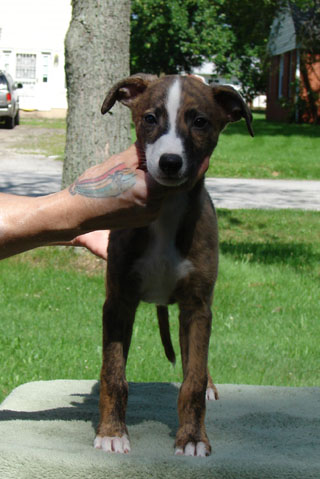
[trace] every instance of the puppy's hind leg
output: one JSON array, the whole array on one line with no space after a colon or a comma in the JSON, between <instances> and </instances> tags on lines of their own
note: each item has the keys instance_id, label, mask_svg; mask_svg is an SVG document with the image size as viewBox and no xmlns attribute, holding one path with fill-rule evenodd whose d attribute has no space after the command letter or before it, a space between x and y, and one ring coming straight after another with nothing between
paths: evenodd
<instances>
[{"instance_id":1,"label":"puppy's hind leg","mask_svg":"<svg viewBox=\"0 0 320 479\"><path fill-rule=\"evenodd\" d=\"M125 419L128 395L128 385L125 375L125 367L131 338L132 328L136 308L137 304L127 304L122 298L115 301L112 299L107 299L103 309L103 361L101 371L100 400L99 406L100 410L100 421L97 430L97 434L93 447L110 452L126 453L130 452L130 444Z\"/></svg>"},{"instance_id":2,"label":"puppy's hind leg","mask_svg":"<svg viewBox=\"0 0 320 479\"><path fill-rule=\"evenodd\" d=\"M219 399L219 395L218 390L213 381L208 369L208 379L206 393L206 399L209 400L217 400Z\"/></svg>"}]
</instances>

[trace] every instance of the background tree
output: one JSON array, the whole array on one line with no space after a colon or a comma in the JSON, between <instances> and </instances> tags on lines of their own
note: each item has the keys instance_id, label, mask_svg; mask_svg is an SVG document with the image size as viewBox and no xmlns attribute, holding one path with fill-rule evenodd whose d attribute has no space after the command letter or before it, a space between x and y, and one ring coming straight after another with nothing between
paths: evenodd
<instances>
[{"instance_id":1,"label":"background tree","mask_svg":"<svg viewBox=\"0 0 320 479\"><path fill-rule=\"evenodd\" d=\"M242 91L248 101L266 90L267 74L267 55L266 48L271 24L278 7L283 4L282 0L261 0L253 5L252 0L167 0L132 0L131 42L131 72L142 71L156 73L176 73L183 70L188 72L194 67L199 66L205 61L214 61L218 75L226 77L237 76L242 85Z\"/></svg>"},{"instance_id":2,"label":"background tree","mask_svg":"<svg viewBox=\"0 0 320 479\"><path fill-rule=\"evenodd\" d=\"M320 79L319 75L320 53L320 0L296 0L295 5L300 11L294 13L299 15L299 26L297 34L300 47L300 65L303 82L303 87L305 90L305 97L300 103L301 114L307 114L307 117L314 123L320 124L319 104L320 106ZM311 85L310 76L311 75L318 80L315 84Z\"/></svg>"},{"instance_id":3,"label":"background tree","mask_svg":"<svg viewBox=\"0 0 320 479\"><path fill-rule=\"evenodd\" d=\"M269 38L271 25L275 17L287 2L280 0L260 0L253 4L252 0L225 0L223 5L220 8L220 12L224 14L226 23L232 32L232 39L226 49L218 51L214 58L215 63L219 74L226 77L235 76L239 79L242 86L242 92L247 101L251 101L256 95L266 93L269 65L269 58L267 49L267 45Z\"/></svg>"},{"instance_id":4,"label":"background tree","mask_svg":"<svg viewBox=\"0 0 320 479\"><path fill-rule=\"evenodd\" d=\"M158 74L163 73L176 73L183 71L190 72L191 68L200 65L218 51L226 49L232 38L232 33L221 17L218 9L223 5L224 0L213 1L209 0L132 0L131 39L131 69L132 73L141 71Z\"/></svg>"},{"instance_id":5,"label":"background tree","mask_svg":"<svg viewBox=\"0 0 320 479\"><path fill-rule=\"evenodd\" d=\"M251 0L226 0L220 9L225 15L226 22L230 27L233 33L232 41L226 50L218 52L214 60L220 75L234 75L238 77L242 85L242 91L247 100L251 100L257 95L266 91L270 60L267 45L269 38L271 25L276 16L280 14L282 10L287 9L289 4L292 9L299 9L300 23L297 33L301 51L306 53L303 60L302 65L306 68L314 63L315 53L319 53L320 31L320 0L262 0L256 3L254 8Z\"/></svg>"},{"instance_id":6,"label":"background tree","mask_svg":"<svg viewBox=\"0 0 320 479\"><path fill-rule=\"evenodd\" d=\"M102 116L100 110L105 94L110 87L121 78L129 75L130 11L130 0L72 0L72 18L65 42L67 92L68 98L67 135L63 173L63 186L70 184L75 178L89 166L100 162L104 159L106 141L110 143L110 154L120 151L127 147L130 141L130 127L129 112L114 106L112 118L108 115Z\"/></svg>"}]
</instances>

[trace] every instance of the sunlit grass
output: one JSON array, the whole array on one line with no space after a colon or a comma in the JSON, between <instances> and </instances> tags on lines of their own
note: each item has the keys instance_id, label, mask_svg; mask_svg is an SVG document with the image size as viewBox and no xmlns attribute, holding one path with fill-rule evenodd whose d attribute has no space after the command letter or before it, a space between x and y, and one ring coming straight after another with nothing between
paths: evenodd
<instances>
[{"instance_id":1,"label":"sunlit grass","mask_svg":"<svg viewBox=\"0 0 320 479\"><path fill-rule=\"evenodd\" d=\"M290 386L320 386L319 318L320 302L320 245L318 237L320 214L315 212L243 210L234 211L218 210L220 229L220 270L213 308L213 322L209 361L213 378L218 383L268 384ZM32 251L0 262L1 287L0 292L0 393L1 399L18 385L31 380L64 378L77 379L98 379L101 365L101 313L104 300L104 263L88 253L80 254L71 249L51 247ZM127 375L129 381L181 381L178 340L178 309L170 306L172 336L178 360L175 369L166 360L160 340L154 306L141 303L138 310L128 362Z\"/></svg>"},{"instance_id":2,"label":"sunlit grass","mask_svg":"<svg viewBox=\"0 0 320 479\"><path fill-rule=\"evenodd\" d=\"M210 166L207 176L218 177L267 178L296 179L320 179L320 164L319 160L320 138L320 126L305 124L292 124L266 121L263 113L254 114L253 128L255 133L254 139L249 135L244 121L232 124L227 127L220 137L218 145L211 159Z\"/></svg>"}]
</instances>

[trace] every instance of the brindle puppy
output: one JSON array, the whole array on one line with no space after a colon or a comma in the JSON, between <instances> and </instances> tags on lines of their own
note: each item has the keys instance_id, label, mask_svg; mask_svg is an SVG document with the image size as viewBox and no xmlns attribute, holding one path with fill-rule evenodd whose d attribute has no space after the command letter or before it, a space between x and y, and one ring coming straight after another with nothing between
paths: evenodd
<instances>
[{"instance_id":1,"label":"brindle puppy","mask_svg":"<svg viewBox=\"0 0 320 479\"><path fill-rule=\"evenodd\" d=\"M103 311L103 361L101 373L100 420L94 445L104 450L125 453L131 451L125 419L128 391L125 369L131 338L136 309L140 300L156 304L158 313L161 335L169 361L175 360L169 332L167 304L178 303L180 310L180 342L183 370L183 381L179 394L178 404L179 426L176 436L175 449L176 454L203 456L210 455L211 448L205 429L205 400L218 396L207 370L209 340L211 329L211 306L218 267L218 232L216 215L202 179L194 181L201 164L213 153L220 133L227 123L245 118L249 132L253 136L251 127L252 115L239 94L232 87L216 85L209 86L192 77L169 76L158 79L150 75L136 75L120 82L111 89L103 104L102 113L109 111L117 100L131 109L137 133L137 144L145 160L145 166L154 179L160 184L173 187L183 185L182 191L175 191L165 201L158 219L147 227L114 231L110 235L107 278L108 292Z\"/></svg>"}]
</instances>

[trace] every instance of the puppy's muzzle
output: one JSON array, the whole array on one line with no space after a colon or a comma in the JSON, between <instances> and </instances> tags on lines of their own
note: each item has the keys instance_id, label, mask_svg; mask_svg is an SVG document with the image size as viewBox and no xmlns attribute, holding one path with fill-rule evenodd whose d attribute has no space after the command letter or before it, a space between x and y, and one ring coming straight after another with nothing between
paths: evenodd
<instances>
[{"instance_id":1,"label":"puppy's muzzle","mask_svg":"<svg viewBox=\"0 0 320 479\"><path fill-rule=\"evenodd\" d=\"M180 155L174 154L162 154L159 160L159 167L161 170L167 177L172 178L176 177L179 173L182 167L183 163L183 161Z\"/></svg>"}]
</instances>

